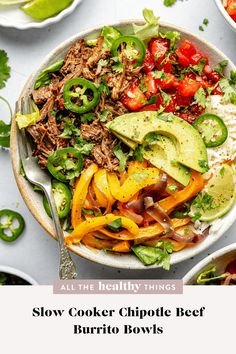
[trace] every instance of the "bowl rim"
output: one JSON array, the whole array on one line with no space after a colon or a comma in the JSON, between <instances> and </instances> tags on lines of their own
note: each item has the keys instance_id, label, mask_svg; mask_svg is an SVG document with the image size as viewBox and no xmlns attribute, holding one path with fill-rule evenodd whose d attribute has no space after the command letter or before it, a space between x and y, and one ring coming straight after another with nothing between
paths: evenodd
<instances>
[{"instance_id":1,"label":"bowl rim","mask_svg":"<svg viewBox=\"0 0 236 354\"><path fill-rule=\"evenodd\" d=\"M13 267L2 265L0 265L0 272L2 272L17 276L30 283L30 285L38 285L38 282L33 278L29 275L24 272L23 271Z\"/></svg>"},{"instance_id":2,"label":"bowl rim","mask_svg":"<svg viewBox=\"0 0 236 354\"><path fill-rule=\"evenodd\" d=\"M24 190L25 179L19 173L17 169L19 159L18 155L17 136L17 128L15 119L13 119L11 133L11 158L14 175L20 192L27 206L31 213L38 222L50 236L56 239L52 225L47 224L45 225L43 216L38 214L38 210L33 203L28 197ZM59 51L79 38L82 38L87 36L93 32L101 30L105 26L111 26L118 27L124 25L129 25L133 23L142 24L145 22L140 19L127 19L121 20L115 22L97 25L77 33L61 43L48 54L31 74L28 78L22 89L19 99L19 101L27 89L32 78L47 64L50 59L56 55ZM80 250L73 247L69 244L68 249L74 253L90 261L114 268L142 270L148 270L160 268L157 264L146 268L142 263L132 266L115 261L116 257L114 255L114 262L106 261L102 257L98 260L91 254L86 254ZM178 31L187 36L191 36L200 42L205 44L210 50L216 52L221 57L227 59L230 65L236 70L236 68L232 61L220 50L215 46L199 36L183 28L167 22L160 21L160 26L169 28ZM172 256L170 263L171 265L182 262L204 251L220 238L223 234L236 220L236 215L235 218L224 224L221 228L220 236L212 238L211 242L206 245L203 243L199 244L197 250L194 246L192 249L193 251L183 255L181 259L174 259L174 261Z\"/></svg>"},{"instance_id":3,"label":"bowl rim","mask_svg":"<svg viewBox=\"0 0 236 354\"><path fill-rule=\"evenodd\" d=\"M226 22L227 22L234 31L236 31L236 23L230 16L224 7L223 4L222 0L215 0L215 2L220 12L224 18Z\"/></svg>"},{"instance_id":4,"label":"bowl rim","mask_svg":"<svg viewBox=\"0 0 236 354\"><path fill-rule=\"evenodd\" d=\"M234 243L220 249L209 255L196 264L193 268L189 270L183 278L183 284L186 285L192 285L194 284L189 284L189 281L204 268L211 263L212 263L213 260L217 261L218 258L231 252L232 251L236 251L236 243Z\"/></svg>"},{"instance_id":5,"label":"bowl rim","mask_svg":"<svg viewBox=\"0 0 236 354\"><path fill-rule=\"evenodd\" d=\"M0 27L10 28L14 28L20 30L34 29L43 28L50 25L54 24L60 21L65 17L72 13L75 9L83 0L74 0L69 6L56 15L52 17L46 19L42 21L37 21L33 19L32 18L32 22L20 23L13 23L9 22L4 23L0 23Z\"/></svg>"}]
</instances>

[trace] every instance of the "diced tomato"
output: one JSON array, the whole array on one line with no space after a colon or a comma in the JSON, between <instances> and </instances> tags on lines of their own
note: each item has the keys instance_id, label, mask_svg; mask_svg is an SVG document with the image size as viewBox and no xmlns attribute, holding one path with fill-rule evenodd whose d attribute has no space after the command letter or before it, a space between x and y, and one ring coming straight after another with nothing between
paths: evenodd
<instances>
[{"instance_id":1,"label":"diced tomato","mask_svg":"<svg viewBox=\"0 0 236 354\"><path fill-rule=\"evenodd\" d=\"M195 54L190 57L190 63L193 65L197 65L200 61L202 59L202 55L199 53L197 53Z\"/></svg>"},{"instance_id":2,"label":"diced tomato","mask_svg":"<svg viewBox=\"0 0 236 354\"><path fill-rule=\"evenodd\" d=\"M200 54L201 53L198 53L194 54L194 55L190 57L190 62L192 65L196 65L200 63L199 62L203 59L205 60L205 65L209 64L208 63L208 59L207 57Z\"/></svg>"},{"instance_id":3,"label":"diced tomato","mask_svg":"<svg viewBox=\"0 0 236 354\"><path fill-rule=\"evenodd\" d=\"M178 90L179 94L185 97L190 97L194 96L196 92L201 86L202 85L198 82L190 78L186 78L188 77L185 78L179 82Z\"/></svg>"},{"instance_id":4,"label":"diced tomato","mask_svg":"<svg viewBox=\"0 0 236 354\"><path fill-rule=\"evenodd\" d=\"M157 100L154 104L150 104L145 106L138 110L141 111L157 111L159 110L162 105L163 107L163 98L161 94L159 92L157 95L158 100L157 98Z\"/></svg>"},{"instance_id":5,"label":"diced tomato","mask_svg":"<svg viewBox=\"0 0 236 354\"><path fill-rule=\"evenodd\" d=\"M143 69L146 73L150 72L154 69L155 65L155 63L151 54L149 50L147 48L146 53L146 54L143 64Z\"/></svg>"},{"instance_id":6,"label":"diced tomato","mask_svg":"<svg viewBox=\"0 0 236 354\"><path fill-rule=\"evenodd\" d=\"M196 55L196 50L193 44L188 40L184 40L180 45L179 47L179 51L185 56L188 58L191 58L195 53Z\"/></svg>"},{"instance_id":7,"label":"diced tomato","mask_svg":"<svg viewBox=\"0 0 236 354\"><path fill-rule=\"evenodd\" d=\"M214 81L212 82L217 82L221 79L221 75L218 73L214 71L212 71L208 76L210 80Z\"/></svg>"},{"instance_id":8,"label":"diced tomato","mask_svg":"<svg viewBox=\"0 0 236 354\"><path fill-rule=\"evenodd\" d=\"M173 71L173 67L171 61L167 59L163 60L159 65L158 63L157 68L158 70L162 70L166 73L172 73Z\"/></svg>"},{"instance_id":9,"label":"diced tomato","mask_svg":"<svg viewBox=\"0 0 236 354\"><path fill-rule=\"evenodd\" d=\"M135 81L135 83L131 85L131 86L126 93L123 99L122 98L122 102L129 110L133 111L136 111L143 107L146 104L147 100L146 96L144 94L140 89L138 86L138 85Z\"/></svg>"},{"instance_id":10,"label":"diced tomato","mask_svg":"<svg viewBox=\"0 0 236 354\"><path fill-rule=\"evenodd\" d=\"M178 48L176 51L177 52L175 52L178 58L178 63L183 66L186 67L188 67L190 65L190 61L188 57L187 57L183 54L182 53Z\"/></svg>"},{"instance_id":11,"label":"diced tomato","mask_svg":"<svg viewBox=\"0 0 236 354\"><path fill-rule=\"evenodd\" d=\"M208 76L212 73L213 70L212 69L208 64L206 64L203 69L203 73Z\"/></svg>"},{"instance_id":12,"label":"diced tomato","mask_svg":"<svg viewBox=\"0 0 236 354\"><path fill-rule=\"evenodd\" d=\"M223 93L219 85L217 86L216 87L212 92L212 95L223 95Z\"/></svg>"},{"instance_id":13,"label":"diced tomato","mask_svg":"<svg viewBox=\"0 0 236 354\"><path fill-rule=\"evenodd\" d=\"M157 87L155 78L153 76L152 72L149 72L146 77L144 81L145 86L147 87L147 91L145 93L147 97L149 97L156 94L158 92L158 88Z\"/></svg>"},{"instance_id":14,"label":"diced tomato","mask_svg":"<svg viewBox=\"0 0 236 354\"><path fill-rule=\"evenodd\" d=\"M147 105L139 109L138 111L142 112L143 111L158 111L159 108L158 107L156 103L149 105Z\"/></svg>"},{"instance_id":15,"label":"diced tomato","mask_svg":"<svg viewBox=\"0 0 236 354\"><path fill-rule=\"evenodd\" d=\"M181 107L185 107L188 106L192 103L192 97L185 97L178 94L176 94L175 97L177 106Z\"/></svg>"},{"instance_id":16,"label":"diced tomato","mask_svg":"<svg viewBox=\"0 0 236 354\"><path fill-rule=\"evenodd\" d=\"M167 89L171 87L176 85L177 81L176 77L172 74L168 73L165 73L165 78L161 79L156 79L156 81L157 85L161 87L161 89Z\"/></svg>"},{"instance_id":17,"label":"diced tomato","mask_svg":"<svg viewBox=\"0 0 236 354\"><path fill-rule=\"evenodd\" d=\"M168 51L169 47L169 43L167 40L159 38L153 38L149 43L149 49L155 62L158 63L159 63L164 59L166 54Z\"/></svg>"},{"instance_id":18,"label":"diced tomato","mask_svg":"<svg viewBox=\"0 0 236 354\"><path fill-rule=\"evenodd\" d=\"M174 96L170 96L170 100L167 106L165 107L164 112L175 112L176 110L177 103L176 102L176 97Z\"/></svg>"}]
</instances>

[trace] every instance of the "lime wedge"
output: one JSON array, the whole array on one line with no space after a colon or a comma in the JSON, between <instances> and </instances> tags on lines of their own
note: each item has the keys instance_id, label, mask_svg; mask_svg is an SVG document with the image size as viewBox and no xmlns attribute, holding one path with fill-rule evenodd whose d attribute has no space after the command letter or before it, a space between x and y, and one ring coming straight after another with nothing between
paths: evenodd
<instances>
[{"instance_id":1,"label":"lime wedge","mask_svg":"<svg viewBox=\"0 0 236 354\"><path fill-rule=\"evenodd\" d=\"M22 7L21 8L25 13L34 19L39 20L44 20L48 18L56 15L69 6L73 1L73 0L34 0Z\"/></svg>"},{"instance_id":2,"label":"lime wedge","mask_svg":"<svg viewBox=\"0 0 236 354\"><path fill-rule=\"evenodd\" d=\"M227 213L232 207L236 199L236 174L232 167L226 164L219 167L216 171L213 176L208 182L204 189L197 196L192 203L191 207L190 216L194 217L198 216L199 220L204 221L211 221L221 217Z\"/></svg>"},{"instance_id":3,"label":"lime wedge","mask_svg":"<svg viewBox=\"0 0 236 354\"><path fill-rule=\"evenodd\" d=\"M0 6L8 6L20 4L26 3L32 0L0 0Z\"/></svg>"}]
</instances>

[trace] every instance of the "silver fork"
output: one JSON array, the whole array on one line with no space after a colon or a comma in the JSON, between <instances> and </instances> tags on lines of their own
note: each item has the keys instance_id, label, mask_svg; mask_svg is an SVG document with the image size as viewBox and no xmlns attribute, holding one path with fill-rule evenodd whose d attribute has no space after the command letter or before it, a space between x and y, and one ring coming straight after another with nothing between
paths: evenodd
<instances>
[{"instance_id":1,"label":"silver fork","mask_svg":"<svg viewBox=\"0 0 236 354\"><path fill-rule=\"evenodd\" d=\"M64 237L62 228L60 223L56 206L54 199L53 192L51 184L51 178L47 172L39 168L37 158L32 156L33 151L30 143L26 136L26 133L24 129L18 130L18 142L19 152L22 163L26 176L29 181L35 185L40 187L44 192L46 196L51 210L52 218L54 224L59 246L60 253L59 276L61 280L70 279L76 279L78 275L70 254L64 243ZM18 102L16 104L16 112L20 111L24 114L30 113L31 111L29 99L23 98Z\"/></svg>"}]
</instances>

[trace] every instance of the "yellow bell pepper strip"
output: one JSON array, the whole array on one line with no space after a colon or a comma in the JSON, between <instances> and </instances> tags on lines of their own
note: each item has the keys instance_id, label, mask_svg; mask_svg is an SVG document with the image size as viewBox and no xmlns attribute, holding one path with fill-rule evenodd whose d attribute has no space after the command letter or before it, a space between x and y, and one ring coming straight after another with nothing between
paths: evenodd
<instances>
[{"instance_id":1,"label":"yellow bell pepper strip","mask_svg":"<svg viewBox=\"0 0 236 354\"><path fill-rule=\"evenodd\" d=\"M120 182L115 173L108 173L108 183L112 196L117 200L124 203L129 201L137 192L144 188L157 183L160 179L160 171L156 168L147 168L137 173L134 173L126 179L126 180L121 187Z\"/></svg>"},{"instance_id":2,"label":"yellow bell pepper strip","mask_svg":"<svg viewBox=\"0 0 236 354\"><path fill-rule=\"evenodd\" d=\"M139 227L131 220L125 217L119 216L117 216L113 214L108 214L104 216L95 217L82 222L82 223L78 225L70 235L65 237L66 243L72 244L70 243L79 243L83 238L87 234L100 229L114 221L120 218L122 227L126 229L133 235L137 235L139 231Z\"/></svg>"},{"instance_id":3,"label":"yellow bell pepper strip","mask_svg":"<svg viewBox=\"0 0 236 354\"><path fill-rule=\"evenodd\" d=\"M113 205L115 201L115 199L113 198L109 189L107 178L107 173L105 169L100 169L95 173L93 181L93 188L97 199L102 208L107 208L108 205Z\"/></svg>"},{"instance_id":4,"label":"yellow bell pepper strip","mask_svg":"<svg viewBox=\"0 0 236 354\"><path fill-rule=\"evenodd\" d=\"M191 173L191 178L189 183L184 189L173 194L164 199L163 199L158 202L160 206L165 212L170 213L174 210L174 208L182 204L187 201L193 197L203 189L205 181L200 173L192 170Z\"/></svg>"},{"instance_id":5,"label":"yellow bell pepper strip","mask_svg":"<svg viewBox=\"0 0 236 354\"><path fill-rule=\"evenodd\" d=\"M104 240L97 238L93 235L91 234L87 234L89 235L85 235L82 241L82 243L89 247L90 247L98 249L102 249L107 248L112 250L115 245L115 242L110 240Z\"/></svg>"},{"instance_id":6,"label":"yellow bell pepper strip","mask_svg":"<svg viewBox=\"0 0 236 354\"><path fill-rule=\"evenodd\" d=\"M127 241L122 241L118 242L114 247L113 245L112 251L117 252L123 253L127 253L131 252L131 246L129 242Z\"/></svg>"},{"instance_id":7,"label":"yellow bell pepper strip","mask_svg":"<svg viewBox=\"0 0 236 354\"><path fill-rule=\"evenodd\" d=\"M134 241L136 245L137 244L140 244L158 236L159 239L161 235L162 236L164 229L159 223L154 223L156 224L147 227L139 228L139 232ZM179 219L175 218L171 220L172 222L173 227L175 228L187 225L191 220L191 218L187 218Z\"/></svg>"},{"instance_id":8,"label":"yellow bell pepper strip","mask_svg":"<svg viewBox=\"0 0 236 354\"><path fill-rule=\"evenodd\" d=\"M142 171L143 169L147 168L147 161L142 162L136 161L131 161L128 166L128 176L132 176L133 173L138 173Z\"/></svg>"},{"instance_id":9,"label":"yellow bell pepper strip","mask_svg":"<svg viewBox=\"0 0 236 354\"><path fill-rule=\"evenodd\" d=\"M79 225L81 221L81 217L82 209L84 206L88 190L89 185L92 179L94 174L97 172L98 168L99 167L95 164L91 164L86 170L82 172L80 177L77 182L76 185L72 201L72 215L71 217L72 225L74 229Z\"/></svg>"}]
</instances>

